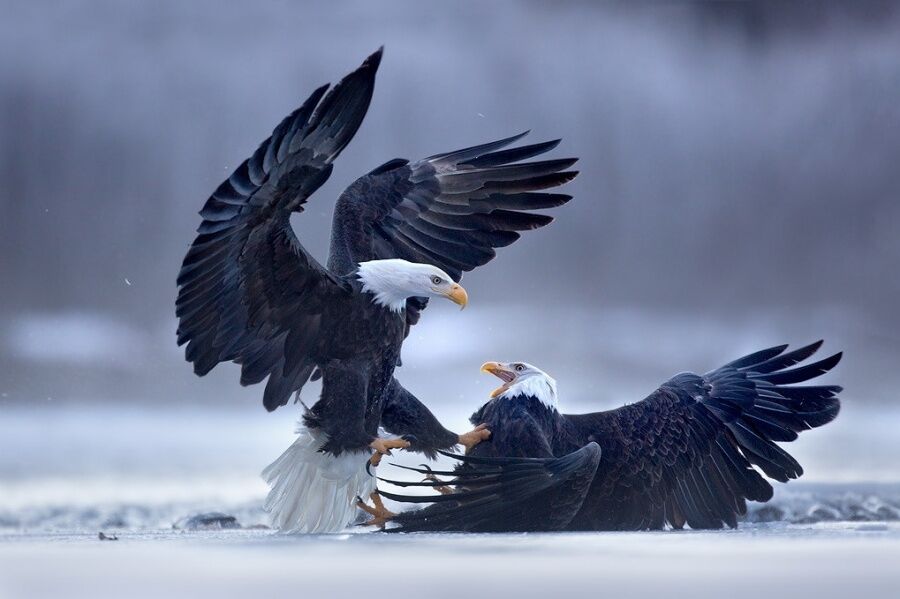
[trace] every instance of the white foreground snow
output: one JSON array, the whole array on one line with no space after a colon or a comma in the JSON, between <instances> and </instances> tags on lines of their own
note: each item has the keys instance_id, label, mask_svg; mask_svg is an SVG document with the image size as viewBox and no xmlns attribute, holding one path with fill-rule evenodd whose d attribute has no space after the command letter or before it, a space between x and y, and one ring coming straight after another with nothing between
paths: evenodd
<instances>
[{"instance_id":1,"label":"white foreground snow","mask_svg":"<svg viewBox=\"0 0 900 599\"><path fill-rule=\"evenodd\" d=\"M731 599L789 597L895 597L900 584L900 527L896 524L846 523L810 525L753 525L734 532L620 533L501 535L390 535L358 534L288 537L265 531L227 531L215 533L150 532L120 535L118 542L98 541L96 535L11 535L0 537L0 597L153 597L248 597L357 598L369 595L412 597L534 597L560 599L571 597L711 597Z\"/></svg>"}]
</instances>

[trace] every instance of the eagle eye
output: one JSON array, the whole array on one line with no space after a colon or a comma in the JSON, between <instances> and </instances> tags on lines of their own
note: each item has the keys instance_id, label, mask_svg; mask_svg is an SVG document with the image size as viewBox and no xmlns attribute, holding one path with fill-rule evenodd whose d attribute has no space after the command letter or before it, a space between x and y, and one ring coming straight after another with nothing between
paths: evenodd
<instances>
[{"instance_id":1,"label":"eagle eye","mask_svg":"<svg viewBox=\"0 0 900 599\"><path fill-rule=\"evenodd\" d=\"M438 285L442 283L442 279L438 276L435 275L431 277L431 281L434 285Z\"/></svg>"},{"instance_id":2,"label":"eagle eye","mask_svg":"<svg viewBox=\"0 0 900 599\"><path fill-rule=\"evenodd\" d=\"M525 368L523 364L516 364L515 367L514 367L517 372L521 372L525 370Z\"/></svg>"}]
</instances>

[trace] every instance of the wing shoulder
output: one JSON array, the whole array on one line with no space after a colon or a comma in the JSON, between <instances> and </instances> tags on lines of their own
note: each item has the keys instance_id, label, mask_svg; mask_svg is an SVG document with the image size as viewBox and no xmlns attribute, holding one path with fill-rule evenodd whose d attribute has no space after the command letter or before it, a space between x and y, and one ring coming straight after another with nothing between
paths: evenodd
<instances>
[{"instance_id":1,"label":"wing shoulder","mask_svg":"<svg viewBox=\"0 0 900 599\"><path fill-rule=\"evenodd\" d=\"M526 407L515 401L500 399L494 399L478 410L469 420L475 425L486 424L491 433L491 437L475 446L472 451L473 456L503 456L537 458L550 457L554 455L552 444L553 432Z\"/></svg>"}]
</instances>

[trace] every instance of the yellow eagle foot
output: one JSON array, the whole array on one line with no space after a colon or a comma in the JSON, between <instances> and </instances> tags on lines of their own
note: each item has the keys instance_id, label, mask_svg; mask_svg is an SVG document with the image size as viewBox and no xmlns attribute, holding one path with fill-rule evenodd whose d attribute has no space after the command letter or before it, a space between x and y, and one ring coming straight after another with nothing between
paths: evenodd
<instances>
[{"instance_id":1,"label":"yellow eagle foot","mask_svg":"<svg viewBox=\"0 0 900 599\"><path fill-rule=\"evenodd\" d=\"M384 455L391 455L391 449L405 449L411 446L409 442L401 438L389 439L377 438L368 445L374 452L369 461L370 466L378 466L381 460Z\"/></svg>"},{"instance_id":2,"label":"yellow eagle foot","mask_svg":"<svg viewBox=\"0 0 900 599\"><path fill-rule=\"evenodd\" d=\"M445 482L432 473L431 469L429 466L422 464L428 471L423 480L424 481L430 481L436 483L441 483L433 487L433 488L441 494L444 495L452 494L453 490L449 487L444 484Z\"/></svg>"},{"instance_id":3,"label":"yellow eagle foot","mask_svg":"<svg viewBox=\"0 0 900 599\"><path fill-rule=\"evenodd\" d=\"M363 526L377 526L383 530L385 525L394 518L396 514L387 509L384 505L378 491L373 491L369 497L374 506L369 506L358 496L356 506L373 517L359 525Z\"/></svg>"},{"instance_id":4,"label":"yellow eagle foot","mask_svg":"<svg viewBox=\"0 0 900 599\"><path fill-rule=\"evenodd\" d=\"M490 438L491 433L486 424L482 423L474 428L473 430L458 436L458 443L465 447L465 452L467 453L479 443Z\"/></svg>"}]
</instances>

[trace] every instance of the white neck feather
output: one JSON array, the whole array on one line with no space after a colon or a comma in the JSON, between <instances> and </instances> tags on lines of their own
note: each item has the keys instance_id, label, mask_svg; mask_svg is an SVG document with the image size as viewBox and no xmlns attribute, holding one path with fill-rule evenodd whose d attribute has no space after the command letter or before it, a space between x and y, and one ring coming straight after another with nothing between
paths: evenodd
<instances>
[{"instance_id":1,"label":"white neck feather","mask_svg":"<svg viewBox=\"0 0 900 599\"><path fill-rule=\"evenodd\" d=\"M394 312L400 312L405 308L407 299L415 294L409 290L409 262L397 259L389 259L387 260L376 260L360 263L357 272L358 279L362 284L363 291L374 295L374 302Z\"/></svg>"},{"instance_id":2,"label":"white neck feather","mask_svg":"<svg viewBox=\"0 0 900 599\"><path fill-rule=\"evenodd\" d=\"M557 409L558 405L557 383L553 378L547 375L541 376L529 376L513 384L503 393L498 397L506 399L511 399L519 395L536 397L543 404L549 408Z\"/></svg>"}]
</instances>

